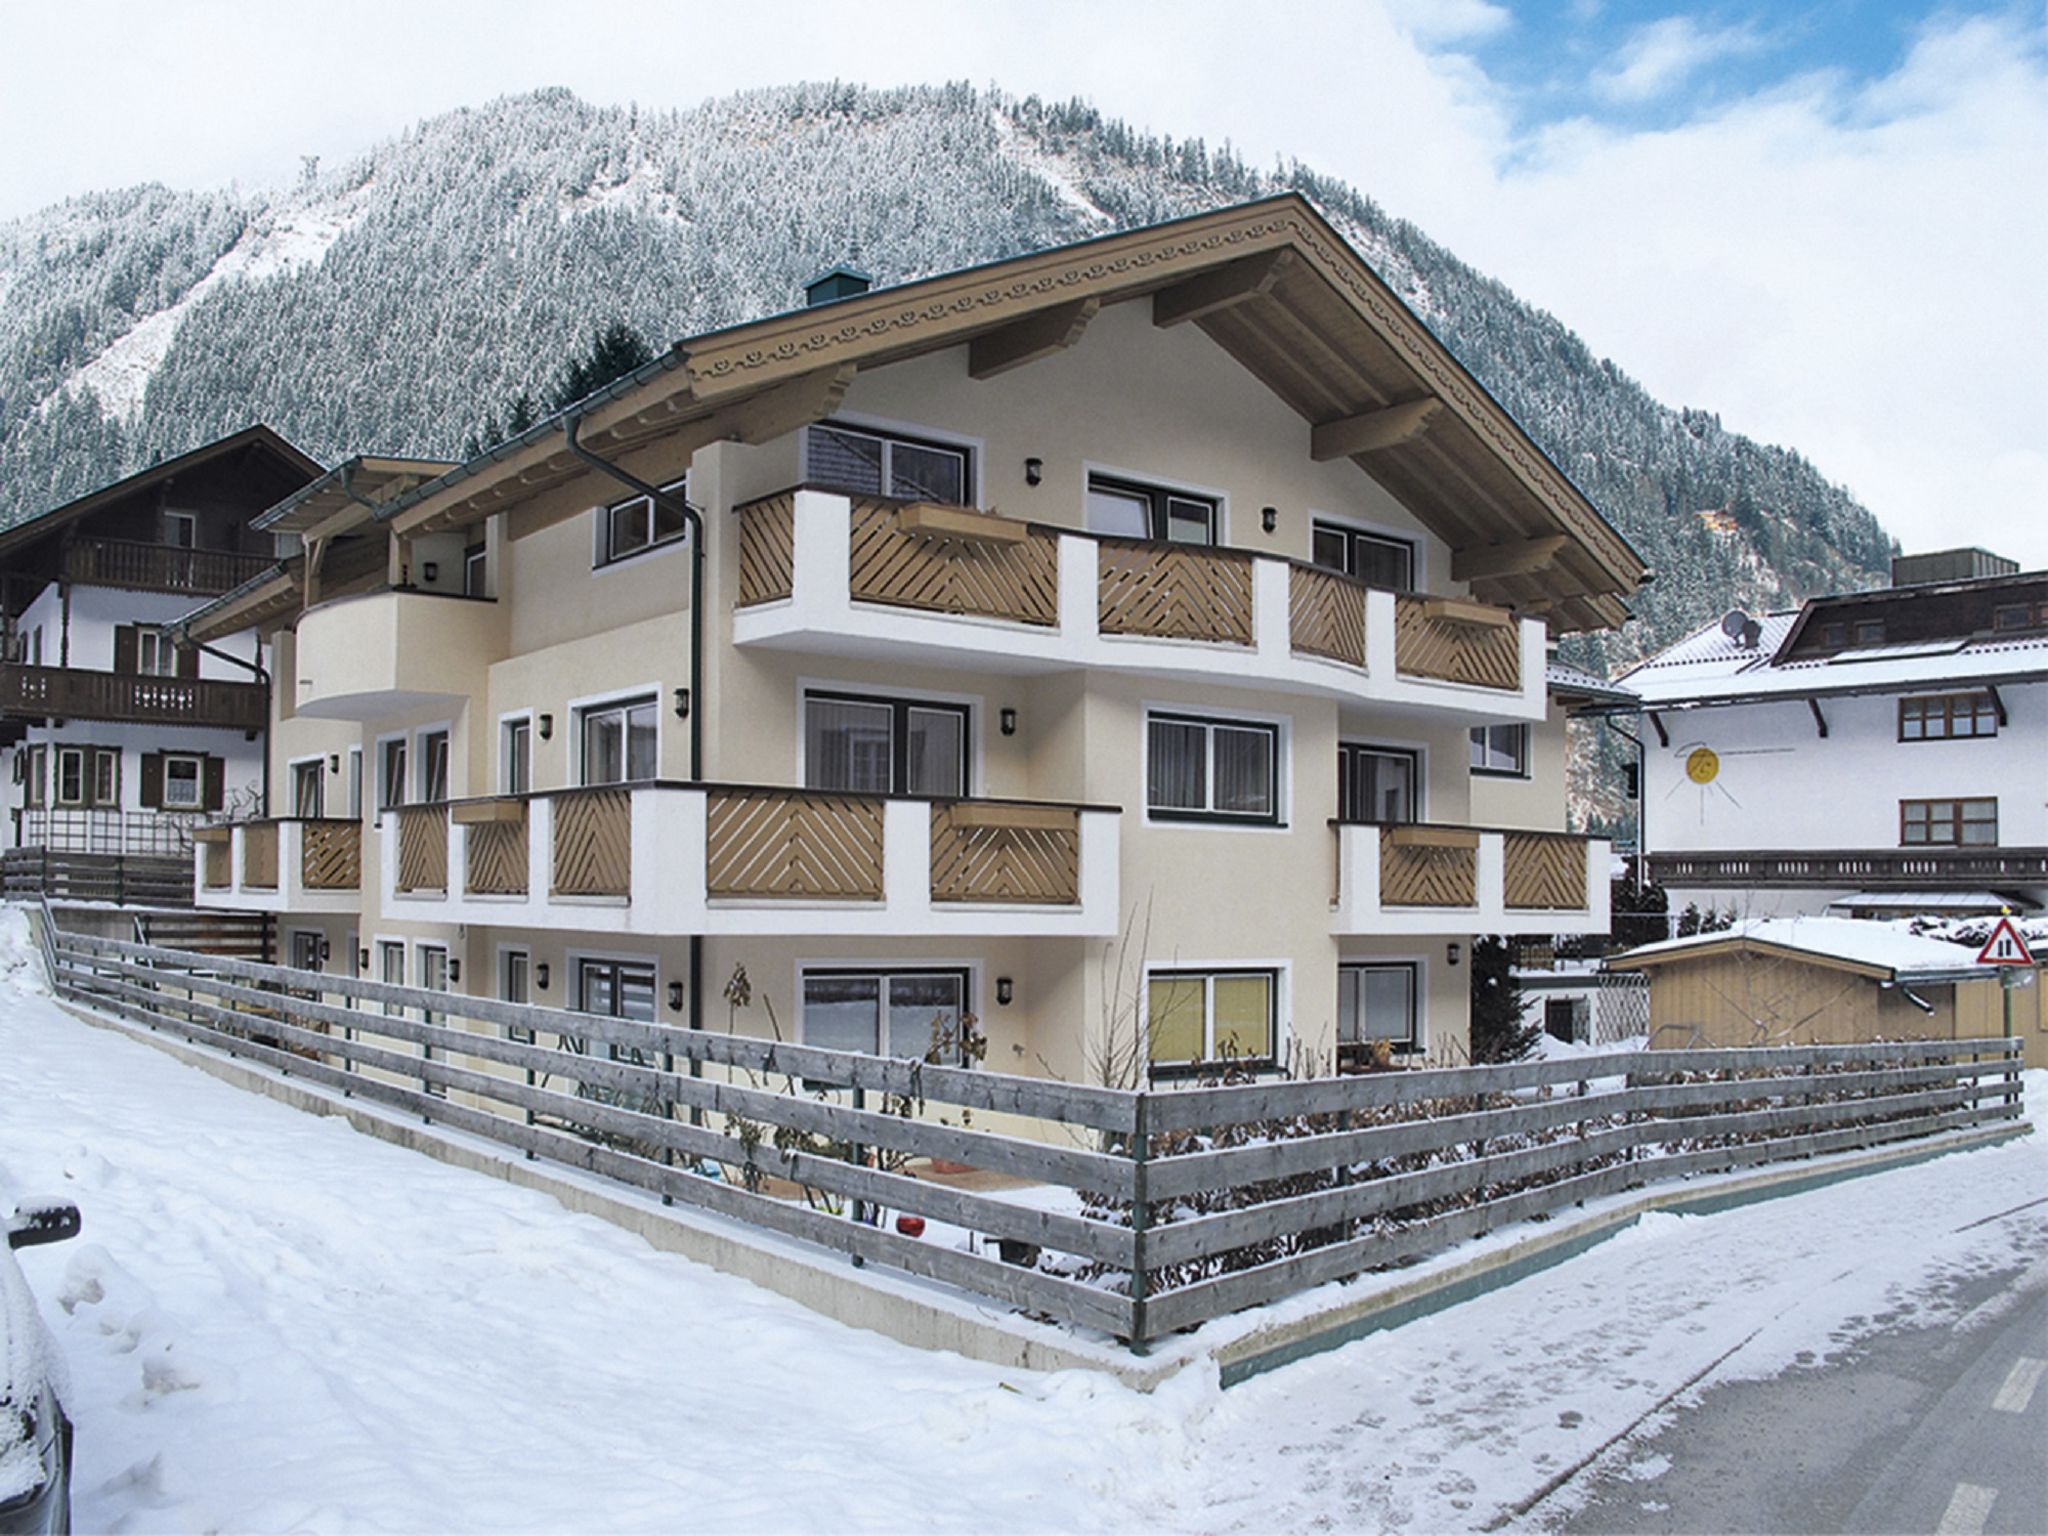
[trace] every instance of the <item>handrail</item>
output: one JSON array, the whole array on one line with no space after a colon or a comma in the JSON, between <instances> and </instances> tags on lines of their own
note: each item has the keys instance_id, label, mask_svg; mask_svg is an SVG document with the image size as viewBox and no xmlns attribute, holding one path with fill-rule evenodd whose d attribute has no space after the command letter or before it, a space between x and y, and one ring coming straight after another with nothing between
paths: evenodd
<instances>
[{"instance_id":1,"label":"handrail","mask_svg":"<svg viewBox=\"0 0 2048 1536\"><path fill-rule=\"evenodd\" d=\"M379 812L429 807L531 800L612 790L692 790L710 792L780 793L871 802L899 801L935 805L982 805L1066 809L1090 813L1123 814L1123 807L1111 804L988 796L937 796L906 793L816 789L801 785L729 781L699 781L653 778L455 797L434 801L415 801L379 808Z\"/></svg>"}]
</instances>

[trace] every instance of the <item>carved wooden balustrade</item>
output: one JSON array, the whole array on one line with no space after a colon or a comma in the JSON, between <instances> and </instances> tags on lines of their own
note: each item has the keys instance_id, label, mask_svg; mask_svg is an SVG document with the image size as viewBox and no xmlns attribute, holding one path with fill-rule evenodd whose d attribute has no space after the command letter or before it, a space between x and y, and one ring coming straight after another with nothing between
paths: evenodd
<instances>
[{"instance_id":1,"label":"carved wooden balustrade","mask_svg":"<svg viewBox=\"0 0 2048 1536\"><path fill-rule=\"evenodd\" d=\"M1519 691L1521 684L1521 644L1519 627L1511 611L1468 600L1401 595L1395 601L1395 661L1397 671L1404 674L1507 691Z\"/></svg>"}]
</instances>

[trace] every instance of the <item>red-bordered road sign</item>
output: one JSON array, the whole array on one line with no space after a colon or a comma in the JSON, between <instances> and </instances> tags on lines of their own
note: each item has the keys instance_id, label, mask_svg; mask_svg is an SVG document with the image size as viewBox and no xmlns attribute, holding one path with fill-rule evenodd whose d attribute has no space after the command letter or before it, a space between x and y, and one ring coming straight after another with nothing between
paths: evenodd
<instances>
[{"instance_id":1,"label":"red-bordered road sign","mask_svg":"<svg viewBox=\"0 0 2048 1536\"><path fill-rule=\"evenodd\" d=\"M2034 967L2035 961L2023 938L2009 917L2001 917L1977 958L1977 964L1997 966L2013 966Z\"/></svg>"}]
</instances>

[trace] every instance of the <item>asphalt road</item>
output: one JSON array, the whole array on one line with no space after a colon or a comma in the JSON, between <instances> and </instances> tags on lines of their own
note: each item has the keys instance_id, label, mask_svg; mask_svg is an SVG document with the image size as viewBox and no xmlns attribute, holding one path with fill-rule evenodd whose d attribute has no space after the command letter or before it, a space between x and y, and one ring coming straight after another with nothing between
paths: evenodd
<instances>
[{"instance_id":1,"label":"asphalt road","mask_svg":"<svg viewBox=\"0 0 2048 1536\"><path fill-rule=\"evenodd\" d=\"M2048 1258L2026 1268L1960 1282L1953 1300L1969 1310L1944 1326L1917 1325L1905 1308L1838 1356L1819 1357L1772 1380L1703 1384L1697 1396L1674 1405L1666 1425L1623 1442L1579 1479L1577 1510L1553 1523L1534 1510L1536 1522L1570 1533L1839 1533L2048 1534Z\"/></svg>"}]
</instances>

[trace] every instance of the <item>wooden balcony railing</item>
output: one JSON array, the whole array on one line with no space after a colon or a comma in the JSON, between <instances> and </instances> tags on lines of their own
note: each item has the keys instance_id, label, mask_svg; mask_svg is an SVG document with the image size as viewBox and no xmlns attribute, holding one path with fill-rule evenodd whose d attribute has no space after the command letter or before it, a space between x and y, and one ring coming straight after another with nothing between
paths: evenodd
<instances>
[{"instance_id":1,"label":"wooden balcony railing","mask_svg":"<svg viewBox=\"0 0 2048 1536\"><path fill-rule=\"evenodd\" d=\"M277 564L273 555L184 548L137 541L91 538L74 544L65 553L64 576L70 583L199 595L219 595L230 591Z\"/></svg>"},{"instance_id":2,"label":"wooden balcony railing","mask_svg":"<svg viewBox=\"0 0 2048 1536\"><path fill-rule=\"evenodd\" d=\"M1079 901L1079 810L1072 807L955 802L934 804L931 811L931 899L936 902L1073 905Z\"/></svg>"},{"instance_id":3,"label":"wooden balcony railing","mask_svg":"<svg viewBox=\"0 0 2048 1536\"><path fill-rule=\"evenodd\" d=\"M790 597L793 589L795 490L789 490L735 508L739 523L739 590L736 606L745 607Z\"/></svg>"},{"instance_id":4,"label":"wooden balcony railing","mask_svg":"<svg viewBox=\"0 0 2048 1536\"><path fill-rule=\"evenodd\" d=\"M883 897L883 802L879 799L794 790L734 789L710 791L707 806L707 891L712 898L789 898L880 901Z\"/></svg>"},{"instance_id":5,"label":"wooden balcony railing","mask_svg":"<svg viewBox=\"0 0 2048 1536\"><path fill-rule=\"evenodd\" d=\"M446 891L448 887L448 807L444 804L400 807L396 812L398 853L394 887L400 891Z\"/></svg>"},{"instance_id":6,"label":"wooden balcony railing","mask_svg":"<svg viewBox=\"0 0 2048 1536\"><path fill-rule=\"evenodd\" d=\"M1098 624L1102 634L1137 635L1214 642L1249 647L1253 640L1253 560L1249 554L1221 549L1136 540L1098 540Z\"/></svg>"},{"instance_id":7,"label":"wooden balcony railing","mask_svg":"<svg viewBox=\"0 0 2048 1536\"><path fill-rule=\"evenodd\" d=\"M1582 911L1588 906L1586 838L1573 835L1518 831L1504 833L1504 905L1511 910Z\"/></svg>"},{"instance_id":8,"label":"wooden balcony railing","mask_svg":"<svg viewBox=\"0 0 2048 1536\"><path fill-rule=\"evenodd\" d=\"M465 891L472 895L526 895L529 887L529 821L526 801L517 798L464 803L454 808L454 820L465 827Z\"/></svg>"},{"instance_id":9,"label":"wooden balcony railing","mask_svg":"<svg viewBox=\"0 0 2048 1536\"><path fill-rule=\"evenodd\" d=\"M1480 833L1474 829L1418 825L1382 826L1380 903L1386 906L1470 908L1477 906L1477 854Z\"/></svg>"},{"instance_id":10,"label":"wooden balcony railing","mask_svg":"<svg viewBox=\"0 0 2048 1536\"><path fill-rule=\"evenodd\" d=\"M1365 628L1365 586L1342 574L1296 563L1289 568L1291 649L1295 652L1323 657L1364 667L1366 659Z\"/></svg>"},{"instance_id":11,"label":"wooden balcony railing","mask_svg":"<svg viewBox=\"0 0 2048 1536\"><path fill-rule=\"evenodd\" d=\"M1507 691L1521 689L1521 631L1511 611L1470 600L1403 595L1397 598L1395 613L1395 669L1402 674Z\"/></svg>"},{"instance_id":12,"label":"wooden balcony railing","mask_svg":"<svg viewBox=\"0 0 2048 1536\"><path fill-rule=\"evenodd\" d=\"M859 498L852 503L850 595L857 600L938 612L996 618L1049 627L1058 621L1058 544L1056 536L1019 521L967 509Z\"/></svg>"},{"instance_id":13,"label":"wooden balcony railing","mask_svg":"<svg viewBox=\"0 0 2048 1536\"><path fill-rule=\"evenodd\" d=\"M1740 851L1713 853L1651 854L1648 859L1650 877L1660 884L1733 888L1836 887L1931 889L2048 883L2048 847L1957 847L1828 851Z\"/></svg>"},{"instance_id":14,"label":"wooden balcony railing","mask_svg":"<svg viewBox=\"0 0 2048 1536\"><path fill-rule=\"evenodd\" d=\"M552 891L555 896L590 897L630 897L632 888L631 795L625 787L611 786L560 793L553 800L553 858Z\"/></svg>"},{"instance_id":15,"label":"wooden balcony railing","mask_svg":"<svg viewBox=\"0 0 2048 1536\"><path fill-rule=\"evenodd\" d=\"M273 821L247 823L243 828L242 849L242 885L249 889L274 890L279 886L278 825Z\"/></svg>"},{"instance_id":16,"label":"wooden balcony railing","mask_svg":"<svg viewBox=\"0 0 2048 1536\"><path fill-rule=\"evenodd\" d=\"M11 664L0 667L0 713L40 718L87 719L134 723L193 725L260 731L268 722L265 690L260 684L201 679L186 679Z\"/></svg>"},{"instance_id":17,"label":"wooden balcony railing","mask_svg":"<svg viewBox=\"0 0 2048 1536\"><path fill-rule=\"evenodd\" d=\"M304 820L300 825L300 873L302 887L309 891L358 891L361 883L361 823L355 819L335 819Z\"/></svg>"},{"instance_id":18,"label":"wooden balcony railing","mask_svg":"<svg viewBox=\"0 0 2048 1536\"><path fill-rule=\"evenodd\" d=\"M232 833L230 828L222 826L201 829L193 834L195 845L202 849L201 878L203 886L210 890L224 890L232 887Z\"/></svg>"}]
</instances>

